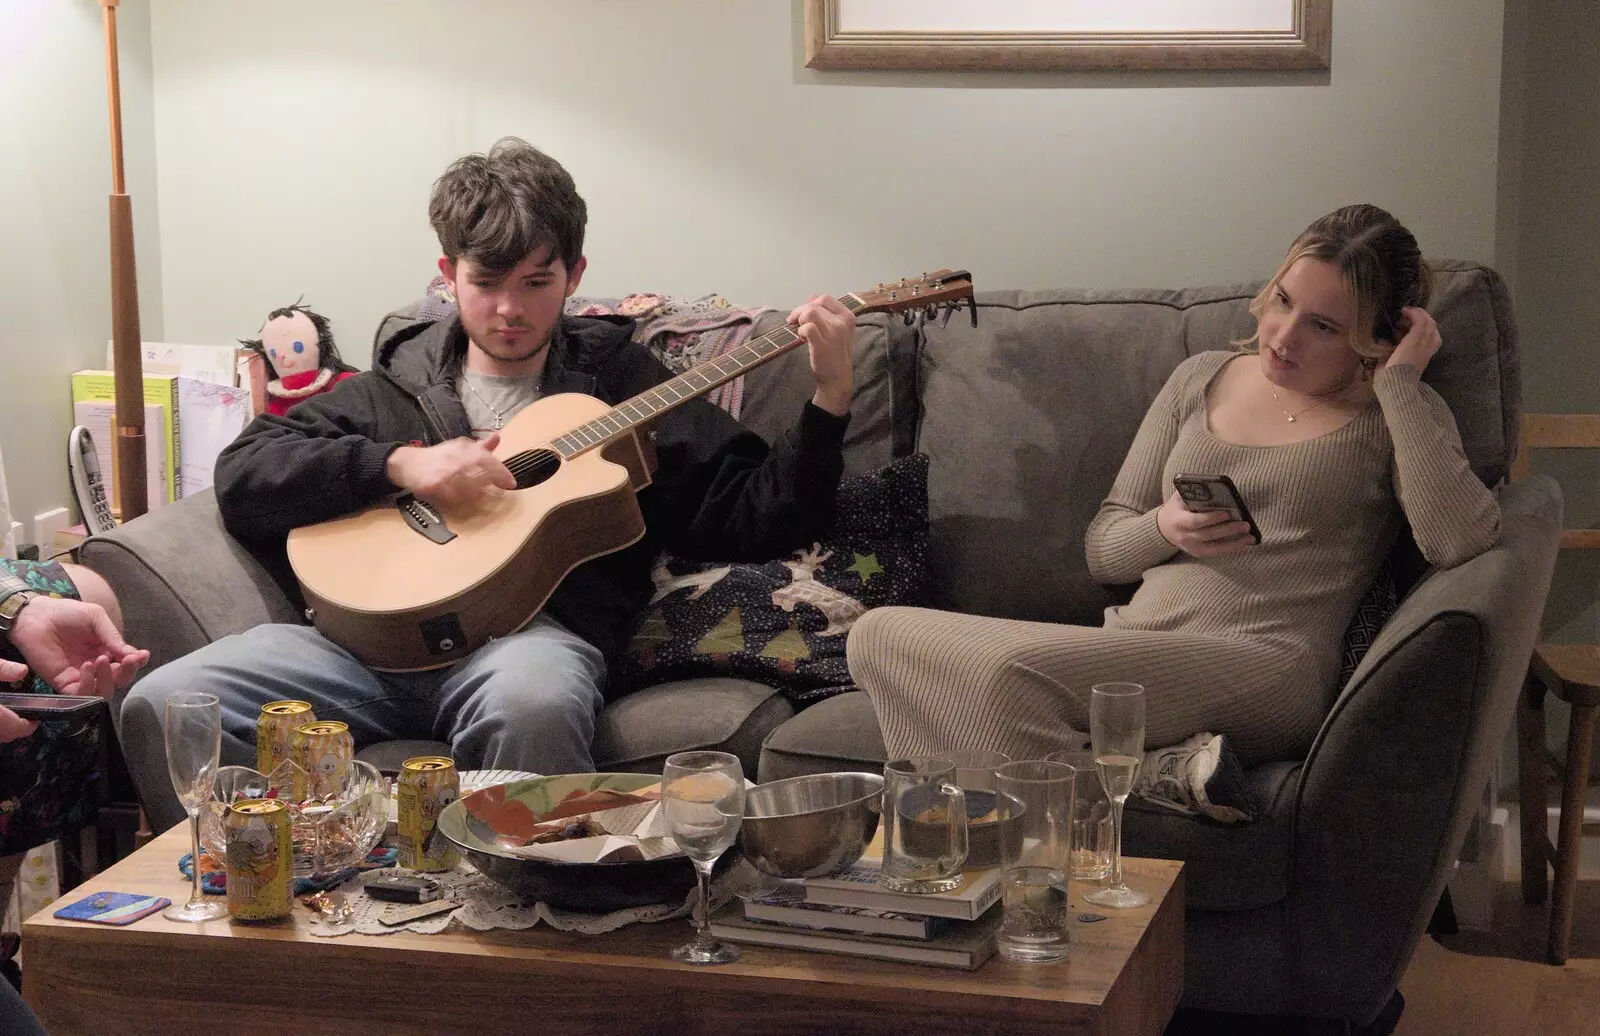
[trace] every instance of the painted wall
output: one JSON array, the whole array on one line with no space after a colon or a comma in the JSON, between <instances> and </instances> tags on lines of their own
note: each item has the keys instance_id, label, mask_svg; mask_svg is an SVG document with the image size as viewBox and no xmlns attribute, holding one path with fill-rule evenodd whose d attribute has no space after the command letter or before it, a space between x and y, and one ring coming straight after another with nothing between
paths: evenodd
<instances>
[{"instance_id":1,"label":"painted wall","mask_svg":"<svg viewBox=\"0 0 1600 1036\"><path fill-rule=\"evenodd\" d=\"M65 464L71 413L68 375L75 369L103 365L110 324L108 197L112 186L102 7L94 0L0 0L0 211L0 379L0 432L13 517L29 522L35 513L71 503ZM149 10L144 0L131 0L120 7L119 31L127 190L133 196L143 336L158 341L162 333L161 255L156 202Z\"/></svg>"},{"instance_id":2,"label":"painted wall","mask_svg":"<svg viewBox=\"0 0 1600 1036\"><path fill-rule=\"evenodd\" d=\"M1486 258L1493 256L1502 0L1341 0L1336 6L1332 73L1003 75L813 72L803 67L800 3L698 0L383 0L236 2L161 0L152 12L166 330L175 341L224 341L254 333L268 310L303 296L330 316L346 356L363 362L379 315L420 295L437 253L425 216L429 185L453 158L515 133L552 152L572 170L591 208L587 293L718 291L738 302L787 306L816 291L840 292L941 265L971 268L980 287L1179 285L1264 275L1309 220L1352 199L1382 203L1411 224L1431 254Z\"/></svg>"},{"instance_id":3,"label":"painted wall","mask_svg":"<svg viewBox=\"0 0 1600 1036\"><path fill-rule=\"evenodd\" d=\"M1507 174L1502 183L1501 204L1512 217L1504 224L1524 360L1524 404L1532 412L1600 413L1600 379L1593 373L1600 358L1600 124L1600 60L1593 43L1600 38L1600 6L1589 0L1512 0L1507 6L1507 129L1514 134L1505 147ZM1600 551L1563 553L1546 610L1546 634L1551 640L1593 643L1600 637ZM1535 455L1535 467L1562 481L1568 527L1595 527L1600 517L1600 451Z\"/></svg>"}]
</instances>

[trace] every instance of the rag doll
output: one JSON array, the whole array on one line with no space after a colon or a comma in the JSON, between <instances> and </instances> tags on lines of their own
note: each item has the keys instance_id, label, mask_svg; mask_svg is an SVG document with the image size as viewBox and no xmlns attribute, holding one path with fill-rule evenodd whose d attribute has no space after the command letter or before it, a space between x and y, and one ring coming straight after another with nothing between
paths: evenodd
<instances>
[{"instance_id":1,"label":"rag doll","mask_svg":"<svg viewBox=\"0 0 1600 1036\"><path fill-rule=\"evenodd\" d=\"M262 355L272 369L273 376L267 387L266 411L279 416L286 414L291 407L307 398L330 390L340 381L353 375L356 371L341 360L331 332L329 320L298 302L272 311L261 329L261 338L254 340L240 340L242 345Z\"/></svg>"}]
</instances>

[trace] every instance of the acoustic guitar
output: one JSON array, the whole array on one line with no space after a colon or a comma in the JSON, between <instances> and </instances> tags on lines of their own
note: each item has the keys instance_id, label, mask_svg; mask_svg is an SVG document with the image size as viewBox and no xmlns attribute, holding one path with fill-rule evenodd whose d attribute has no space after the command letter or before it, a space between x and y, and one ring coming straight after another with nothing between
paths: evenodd
<instances>
[{"instance_id":1,"label":"acoustic guitar","mask_svg":"<svg viewBox=\"0 0 1600 1036\"><path fill-rule=\"evenodd\" d=\"M515 476L517 489L494 495L470 510L444 511L407 492L350 516L297 529L288 536L288 556L317 629L372 668L391 671L411 671L449 666L493 638L517 631L534 617L566 574L582 562L627 547L646 531L635 494L649 484L655 463L647 427L664 413L788 351L804 341L786 325L699 365L615 407L578 392L539 398L506 423L495 453ZM926 311L948 315L965 301L977 323L969 273L945 270L843 296L840 301L854 313Z\"/></svg>"}]
</instances>

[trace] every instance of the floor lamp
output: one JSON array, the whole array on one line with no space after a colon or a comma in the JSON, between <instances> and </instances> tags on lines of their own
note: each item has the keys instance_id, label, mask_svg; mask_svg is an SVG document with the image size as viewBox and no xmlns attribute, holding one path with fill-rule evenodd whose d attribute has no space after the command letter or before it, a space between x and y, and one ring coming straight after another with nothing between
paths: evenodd
<instances>
[{"instance_id":1,"label":"floor lamp","mask_svg":"<svg viewBox=\"0 0 1600 1036\"><path fill-rule=\"evenodd\" d=\"M123 523L144 514L148 506L141 340L131 201L125 188L116 13L120 0L99 0L104 17L110 122L113 183L110 204L111 306L115 393L114 447L117 464L117 496Z\"/></svg>"}]
</instances>

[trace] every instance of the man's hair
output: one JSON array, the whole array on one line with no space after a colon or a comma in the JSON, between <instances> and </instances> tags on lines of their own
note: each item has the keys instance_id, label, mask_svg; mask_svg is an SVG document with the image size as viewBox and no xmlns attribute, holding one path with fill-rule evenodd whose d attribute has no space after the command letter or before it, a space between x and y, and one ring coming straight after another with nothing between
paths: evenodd
<instances>
[{"instance_id":1,"label":"man's hair","mask_svg":"<svg viewBox=\"0 0 1600 1036\"><path fill-rule=\"evenodd\" d=\"M517 137L504 137L485 154L471 154L455 161L433 185L428 214L444 255L453 262L464 258L488 273L503 276L537 250L545 246L571 270L582 257L587 208L568 172L554 159Z\"/></svg>"}]
</instances>

